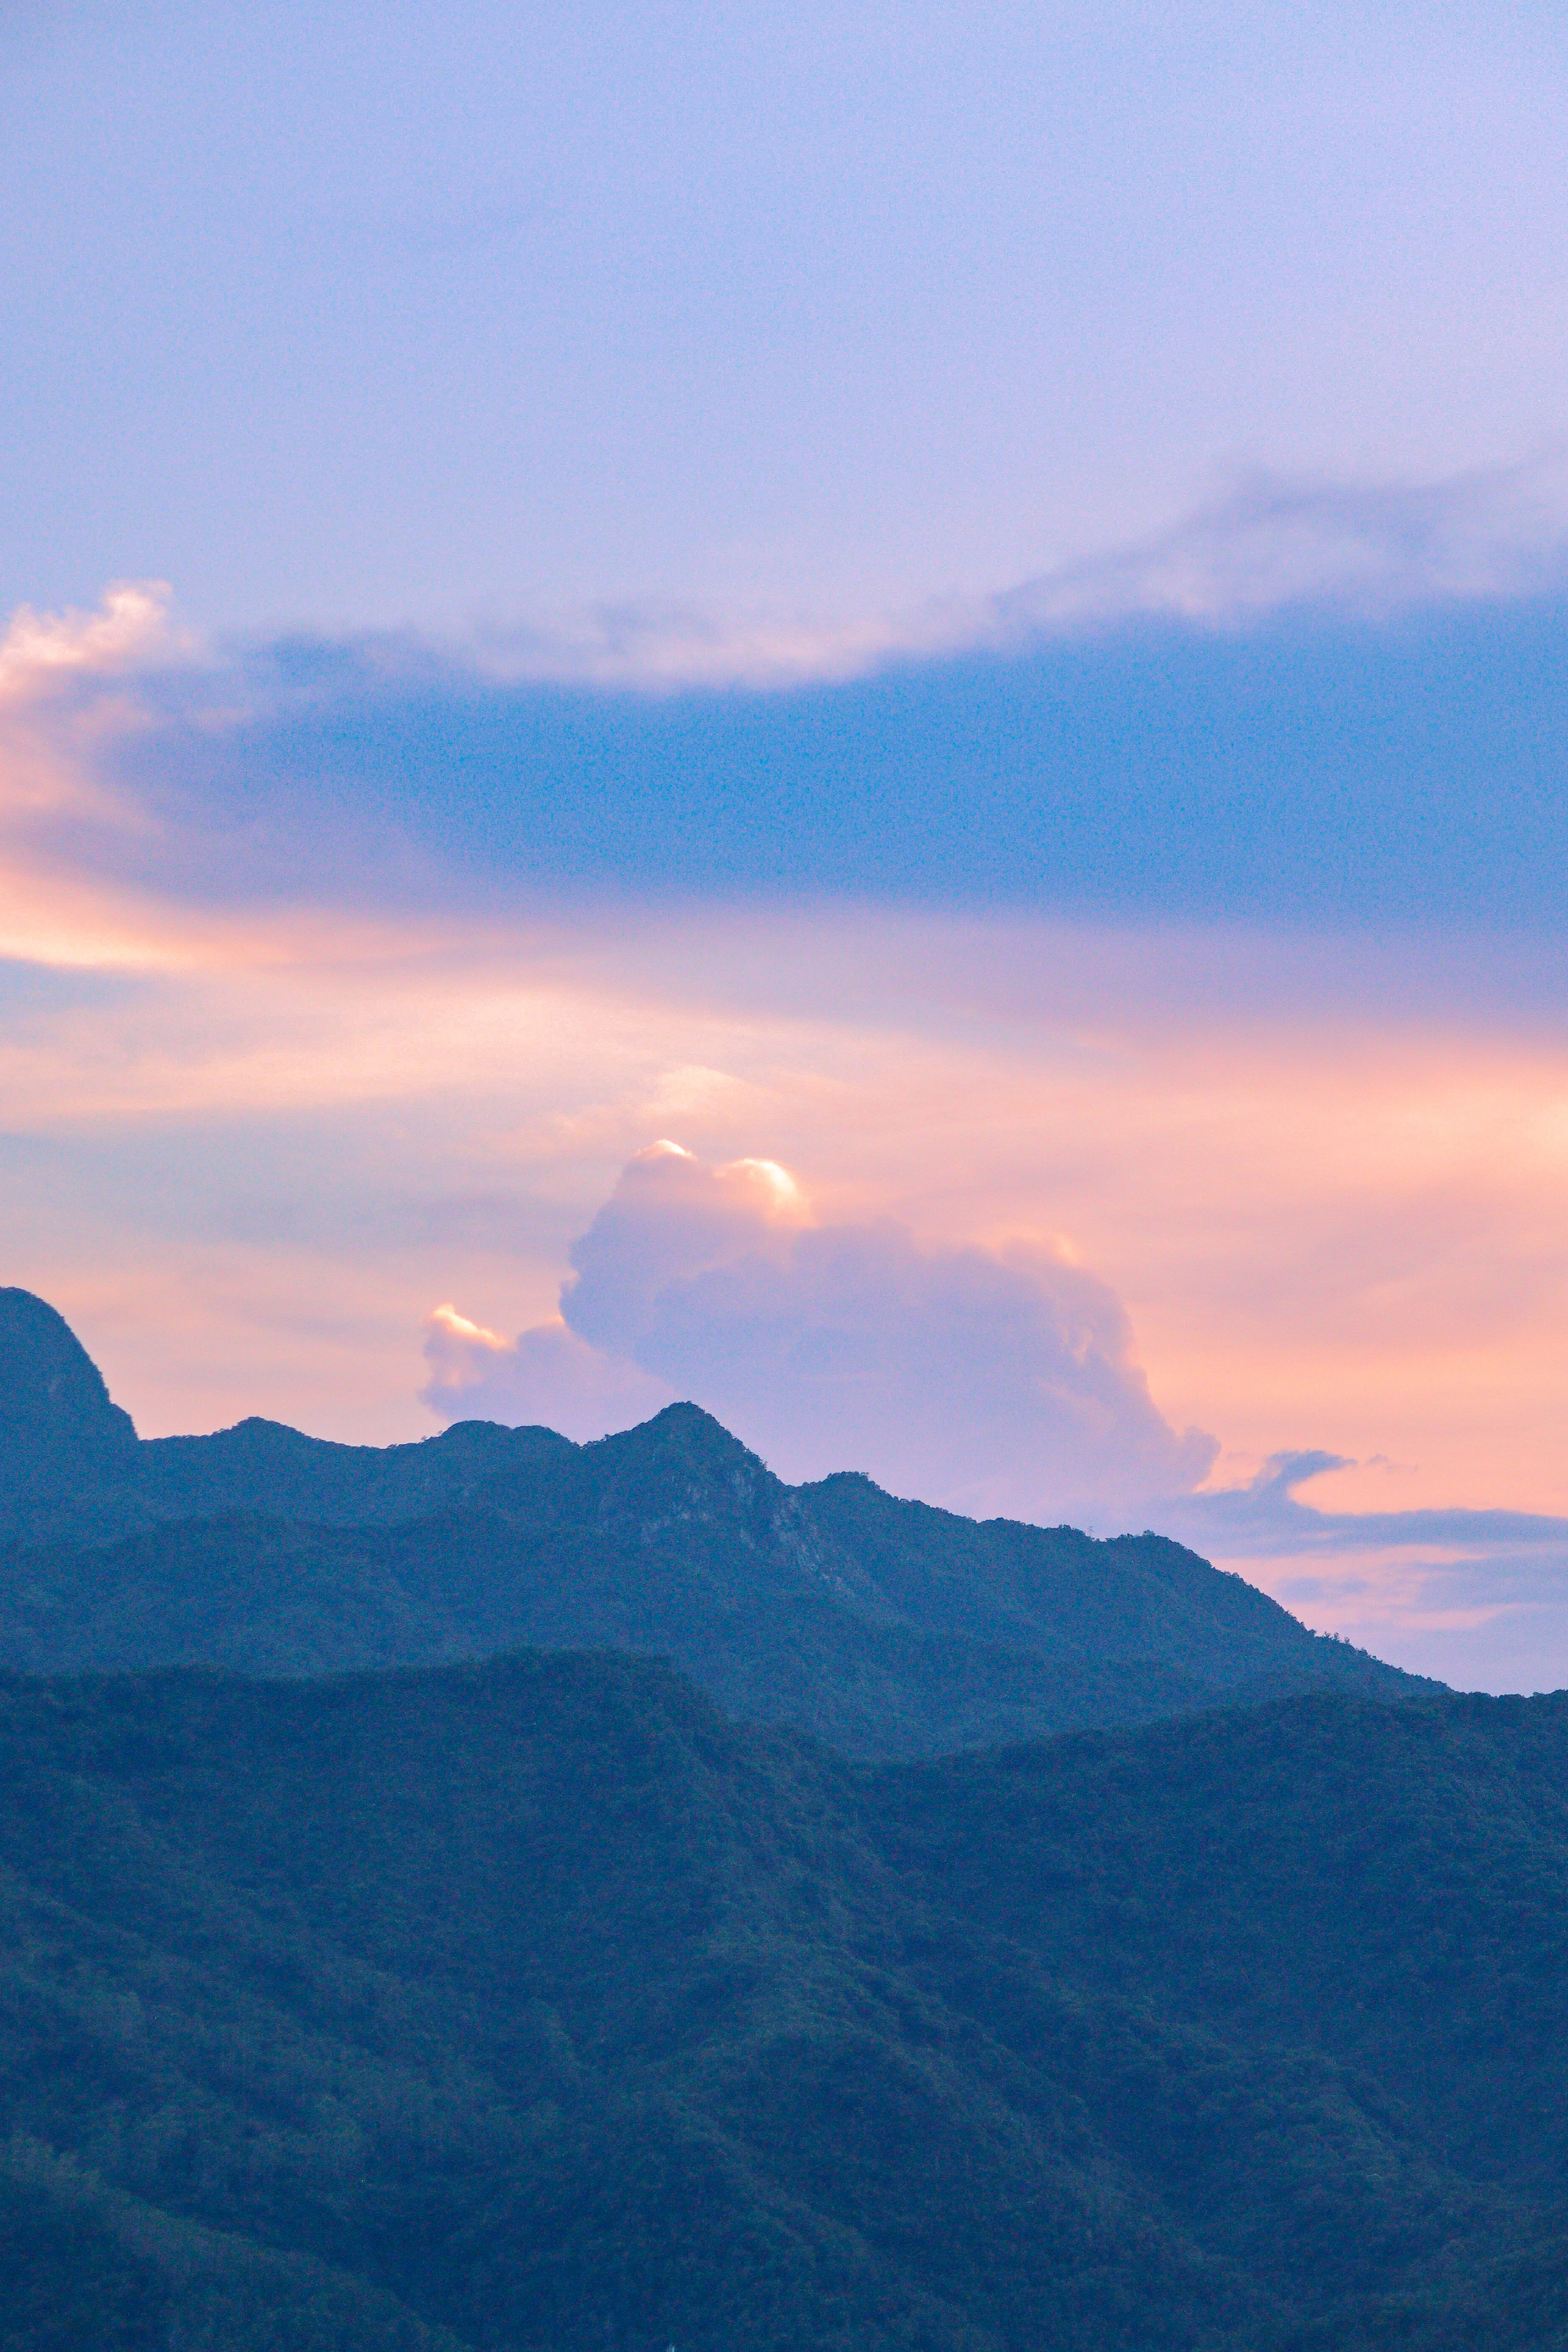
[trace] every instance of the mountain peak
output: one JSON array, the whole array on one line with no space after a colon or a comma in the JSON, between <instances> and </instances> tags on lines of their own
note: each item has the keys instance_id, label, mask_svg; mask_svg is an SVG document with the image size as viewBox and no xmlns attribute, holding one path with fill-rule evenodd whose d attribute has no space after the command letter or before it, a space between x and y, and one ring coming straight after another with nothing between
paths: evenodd
<instances>
[{"instance_id":1,"label":"mountain peak","mask_svg":"<svg viewBox=\"0 0 1568 2352\"><path fill-rule=\"evenodd\" d=\"M645 1423L583 1446L578 1456L578 1475L596 1496L595 1517L602 1520L624 1515L651 1522L667 1518L749 1509L779 1488L767 1465L709 1412L688 1402L670 1404Z\"/></svg>"},{"instance_id":2,"label":"mountain peak","mask_svg":"<svg viewBox=\"0 0 1568 2352\"><path fill-rule=\"evenodd\" d=\"M745 1453L752 1459L758 1459L710 1412L689 1401L679 1401L660 1409L640 1428L679 1439L682 1443Z\"/></svg>"},{"instance_id":3,"label":"mountain peak","mask_svg":"<svg viewBox=\"0 0 1568 2352\"><path fill-rule=\"evenodd\" d=\"M62 1317L44 1300L20 1287L0 1287L0 1486L16 1495L39 1496L68 1491L125 1474L135 1458L136 1434L130 1415L112 1404L100 1373Z\"/></svg>"},{"instance_id":4,"label":"mountain peak","mask_svg":"<svg viewBox=\"0 0 1568 2352\"><path fill-rule=\"evenodd\" d=\"M764 1463L710 1413L690 1402L678 1402L661 1409L647 1422L597 1442L607 1454L613 1452L643 1460L650 1459L687 1467L698 1474L748 1472L767 1475Z\"/></svg>"}]
</instances>

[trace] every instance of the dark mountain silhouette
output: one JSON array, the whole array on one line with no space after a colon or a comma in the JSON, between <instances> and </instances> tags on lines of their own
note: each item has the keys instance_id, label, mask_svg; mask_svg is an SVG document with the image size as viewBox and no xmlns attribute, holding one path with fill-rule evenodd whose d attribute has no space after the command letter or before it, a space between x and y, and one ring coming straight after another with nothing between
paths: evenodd
<instances>
[{"instance_id":1,"label":"dark mountain silhouette","mask_svg":"<svg viewBox=\"0 0 1568 2352\"><path fill-rule=\"evenodd\" d=\"M131 1417L111 1404L100 1374L57 1310L24 1289L0 1287L0 1510L54 1496L86 1495L134 1479L141 1457Z\"/></svg>"},{"instance_id":2,"label":"dark mountain silhouette","mask_svg":"<svg viewBox=\"0 0 1568 2352\"><path fill-rule=\"evenodd\" d=\"M0 1294L0 2352L1562 2352L1568 2340L1568 1699L1459 1699L1310 1633L1262 1594L1166 1539L963 1520L845 1475L793 1488L690 1404L596 1444L472 1423L416 1446L341 1447L258 1420L210 1437L140 1441L59 1317L19 1291Z\"/></svg>"},{"instance_id":3,"label":"dark mountain silhouette","mask_svg":"<svg viewBox=\"0 0 1568 2352\"><path fill-rule=\"evenodd\" d=\"M1547 2352L1563 2340L1563 2185L1568 2138L1568 1700L1423 1699L1394 1707L1333 1693L920 1765L853 1766L791 1733L736 1727L668 1668L626 1656L528 1654L459 1668L272 1685L195 1672L0 1684L0 2336L10 2352L1352 2352L1364 2347Z\"/></svg>"},{"instance_id":4,"label":"dark mountain silhouette","mask_svg":"<svg viewBox=\"0 0 1568 2352\"><path fill-rule=\"evenodd\" d=\"M265 1674L309 1674L482 1656L523 1643L620 1648L668 1656L740 1717L792 1723L859 1756L919 1755L1332 1685L1395 1697L1426 1686L1346 1645L1317 1638L1263 1593L1152 1534L1097 1541L1075 1530L965 1518L889 1496L856 1475L791 1488L696 1406L677 1405L626 1433L581 1447L549 1431L464 1423L424 1443L379 1449L334 1445L259 1420L209 1436L138 1442L122 1433L89 1484L75 1480L71 1447L44 1426L53 1490L32 1486L13 1504L0 1564L0 1665L37 1672L200 1663ZM114 1412L80 1350L76 1387ZM35 1301L42 1328L76 1346L52 1312ZM26 1356L30 1328L19 1323L14 1353Z\"/></svg>"}]
</instances>

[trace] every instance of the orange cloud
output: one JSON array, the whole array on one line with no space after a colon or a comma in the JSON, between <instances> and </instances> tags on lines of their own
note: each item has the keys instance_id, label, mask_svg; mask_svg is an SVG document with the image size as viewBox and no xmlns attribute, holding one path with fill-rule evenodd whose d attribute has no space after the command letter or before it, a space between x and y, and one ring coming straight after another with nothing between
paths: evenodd
<instances>
[{"instance_id":1,"label":"orange cloud","mask_svg":"<svg viewBox=\"0 0 1568 2352\"><path fill-rule=\"evenodd\" d=\"M753 918L773 966L785 975L816 961L824 929L858 986L836 1017L813 1005L764 1007L724 964L726 919L689 916L679 971L664 940L641 961L623 925L470 935L317 919L284 926L164 911L157 962L121 995L31 1012L0 1029L0 1077L13 1133L111 1139L195 1123L257 1139L307 1120L342 1133L345 1170L363 1153L363 1182L438 1197L469 1186L551 1205L552 1255L518 1243L532 1271L500 1276L433 1239L420 1291L405 1299L411 1333L442 1295L501 1328L550 1301L565 1251L628 1155L672 1124L715 1163L764 1157L807 1172L817 1215L837 1222L890 1213L930 1244L1067 1245L1126 1301L1155 1397L1171 1421L1217 1429L1238 1475L1282 1445L1310 1444L1405 1466L1362 1474L1361 1500L1568 1506L1556 1435L1568 1284L1568 1055L1530 1031L1294 1014L1237 1020L1201 1003L1179 1018L1163 980L1128 981L1098 1032L1040 990L1039 966L1064 950L1055 935L1012 944L1034 1002L942 1026L887 967L881 920ZM254 1189L270 1145L235 1144L240 1187ZM924 926L931 961L951 950L940 922ZM313 1294L335 1281L330 1263L311 1263ZM394 1153L371 1139L408 1130Z\"/></svg>"},{"instance_id":2,"label":"orange cloud","mask_svg":"<svg viewBox=\"0 0 1568 2352\"><path fill-rule=\"evenodd\" d=\"M361 1439L416 1433L429 1300L454 1297L484 1324L440 1327L469 1349L551 1319L570 1248L635 1152L672 1130L710 1170L721 1195L780 1233L897 1218L922 1249L1037 1250L1108 1283L1125 1307L1159 1414L1221 1435L1217 1484L1237 1484L1281 1449L1320 1447L1355 1465L1318 1480L1311 1496L1349 1513L1457 1505L1568 1513L1560 1425L1568 1330L1568 1064L1546 961L1516 942L1500 988L1495 943L1332 942L841 909L580 909L516 918L191 906L172 888L124 877L102 844L135 839L143 817L97 782L92 729L133 724L135 666L179 653L157 598L127 590L97 615L17 619L0 646L0 1080L7 1154L0 1217L7 1275L53 1297L78 1320L145 1428L193 1427L260 1409ZM1318 1609L1351 1624L1415 1612L1410 1547L1357 1597L1342 1559ZM1424 1584L1431 1619L1485 1615L1485 1601Z\"/></svg>"}]
</instances>

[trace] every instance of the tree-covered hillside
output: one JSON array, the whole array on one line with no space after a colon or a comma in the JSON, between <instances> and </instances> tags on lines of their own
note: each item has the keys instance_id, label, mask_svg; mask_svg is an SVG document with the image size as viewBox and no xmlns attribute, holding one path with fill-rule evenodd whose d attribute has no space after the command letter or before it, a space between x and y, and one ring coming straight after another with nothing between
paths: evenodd
<instances>
[{"instance_id":1,"label":"tree-covered hillside","mask_svg":"<svg viewBox=\"0 0 1568 2352\"><path fill-rule=\"evenodd\" d=\"M737 1716L795 1725L856 1756L921 1756L1087 1726L1146 1721L1228 1700L1332 1685L1399 1696L1422 1687L1415 1679L1308 1631L1265 1595L1168 1540L1146 1534L1098 1542L1075 1530L972 1520L890 1496L852 1474L792 1489L695 1406L673 1406L640 1428L581 1447L548 1431L464 1424L425 1444L379 1449L332 1445L258 1421L206 1437L136 1442L65 1325L40 1301L0 1292L0 1374L8 1334L28 1475L12 1480L8 1542L0 1546L0 1664L37 1672L199 1663L264 1674L310 1674L484 1656L520 1644L611 1647L670 1657ZM48 1381L24 1375L33 1355L49 1368Z\"/></svg>"},{"instance_id":2,"label":"tree-covered hillside","mask_svg":"<svg viewBox=\"0 0 1568 2352\"><path fill-rule=\"evenodd\" d=\"M242 2352L369 2344L497 2352L1135 2352L1406 2343L1426 2352L1482 2341L1534 2352L1561 2340L1561 2198L1568 2087L1568 1701L1421 1700L1394 1708L1335 1693L925 1765L854 1767L787 1733L737 1727L670 1671L630 1657L530 1654L437 1671L275 1685L185 1673L6 1684L0 1695L4 2211L15 2278L59 2282L7 2314L13 2352L84 2342Z\"/></svg>"}]
</instances>

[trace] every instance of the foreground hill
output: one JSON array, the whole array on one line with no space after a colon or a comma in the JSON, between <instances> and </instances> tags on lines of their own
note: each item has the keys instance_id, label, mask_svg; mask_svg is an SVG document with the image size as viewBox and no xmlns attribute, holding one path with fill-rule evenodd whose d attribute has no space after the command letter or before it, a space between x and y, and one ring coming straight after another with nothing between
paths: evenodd
<instances>
[{"instance_id":1,"label":"foreground hill","mask_svg":"<svg viewBox=\"0 0 1568 2352\"><path fill-rule=\"evenodd\" d=\"M695 1406L673 1406L639 1429L581 1447L549 1431L464 1424L424 1444L378 1449L333 1445L261 1421L205 1437L138 1441L67 1327L41 1300L0 1292L0 1402L15 1400L0 1444L0 1665L37 1672L199 1663L264 1674L310 1674L484 1656L521 1644L604 1646L669 1656L737 1716L794 1724L857 1756L919 1756L1088 1726L1145 1721L1216 1703L1335 1685L1394 1697L1428 1686L1351 1648L1315 1637L1264 1594L1173 1543L1150 1534L1098 1542L1075 1530L972 1520L892 1497L849 1474L792 1489Z\"/></svg>"},{"instance_id":2,"label":"foreground hill","mask_svg":"<svg viewBox=\"0 0 1568 2352\"><path fill-rule=\"evenodd\" d=\"M0 2328L10 2352L96 2346L211 2352L1254 2352L1380 2345L1539 2352L1563 2340L1562 2187L1568 2148L1568 1701L1436 1698L1393 1708L1336 1693L923 1765L852 1767L791 1734L735 1727L668 1668L627 1657L529 1654L438 1671L276 1685L192 1673L0 1685Z\"/></svg>"}]
</instances>

